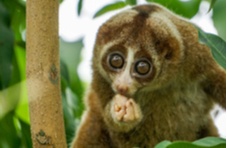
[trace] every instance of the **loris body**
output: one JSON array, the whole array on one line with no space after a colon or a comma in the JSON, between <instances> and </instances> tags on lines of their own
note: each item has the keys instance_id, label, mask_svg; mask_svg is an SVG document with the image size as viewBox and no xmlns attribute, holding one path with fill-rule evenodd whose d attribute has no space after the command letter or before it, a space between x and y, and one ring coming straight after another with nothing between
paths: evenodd
<instances>
[{"instance_id":1,"label":"loris body","mask_svg":"<svg viewBox=\"0 0 227 148\"><path fill-rule=\"evenodd\" d=\"M226 109L226 83L225 70L218 65L213 58L209 48L198 42L198 33L194 26L182 18L175 15L162 6L155 4L150 5L141 5L125 11L113 17L100 27L97 37L93 57L93 77L89 92L86 98L86 104L87 108L84 114L81 125L73 142L72 147L77 148L131 148L135 147L146 148L151 148L158 143L164 140L184 140L191 141L208 136L219 136L209 113L215 103L219 104Z\"/></svg>"}]
</instances>

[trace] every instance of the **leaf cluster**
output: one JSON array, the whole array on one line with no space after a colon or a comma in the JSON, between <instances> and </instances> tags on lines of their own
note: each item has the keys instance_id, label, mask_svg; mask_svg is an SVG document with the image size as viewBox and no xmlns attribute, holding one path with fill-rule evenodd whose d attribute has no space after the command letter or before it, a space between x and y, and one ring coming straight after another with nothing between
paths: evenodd
<instances>
[{"instance_id":1,"label":"leaf cluster","mask_svg":"<svg viewBox=\"0 0 227 148\"><path fill-rule=\"evenodd\" d=\"M168 141L163 141L156 145L155 148L225 148L226 142L226 140L222 138L212 137L207 137L205 138L204 138L197 140L193 142L179 141L172 142Z\"/></svg>"}]
</instances>

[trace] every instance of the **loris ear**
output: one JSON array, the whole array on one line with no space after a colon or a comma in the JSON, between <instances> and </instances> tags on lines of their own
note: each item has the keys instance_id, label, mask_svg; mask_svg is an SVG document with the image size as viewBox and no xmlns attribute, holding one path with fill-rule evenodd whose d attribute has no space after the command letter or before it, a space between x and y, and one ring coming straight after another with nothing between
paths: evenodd
<instances>
[{"instance_id":1,"label":"loris ear","mask_svg":"<svg viewBox=\"0 0 227 148\"><path fill-rule=\"evenodd\" d=\"M204 82L203 86L204 90L207 94L209 96L214 99L214 101L218 103L220 105L225 109L226 109L226 75L225 71L216 64L214 66L216 65L216 67L213 67L215 69L212 69L212 67L211 66L210 73L207 73L206 81Z\"/></svg>"}]
</instances>

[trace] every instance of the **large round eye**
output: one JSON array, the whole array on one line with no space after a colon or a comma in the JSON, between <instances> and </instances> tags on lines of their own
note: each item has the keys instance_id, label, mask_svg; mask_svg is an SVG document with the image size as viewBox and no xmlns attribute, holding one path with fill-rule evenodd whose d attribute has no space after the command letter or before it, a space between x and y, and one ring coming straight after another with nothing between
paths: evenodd
<instances>
[{"instance_id":1,"label":"large round eye","mask_svg":"<svg viewBox=\"0 0 227 148\"><path fill-rule=\"evenodd\" d=\"M109 59L109 63L112 68L117 69L121 69L123 67L124 63L124 59L122 55L118 53L114 53L110 55Z\"/></svg>"},{"instance_id":2,"label":"large round eye","mask_svg":"<svg viewBox=\"0 0 227 148\"><path fill-rule=\"evenodd\" d=\"M135 65L135 72L139 74L140 75L145 75L149 73L151 68L151 65L149 61L145 60L139 60L141 61L137 61L137 63Z\"/></svg>"}]
</instances>

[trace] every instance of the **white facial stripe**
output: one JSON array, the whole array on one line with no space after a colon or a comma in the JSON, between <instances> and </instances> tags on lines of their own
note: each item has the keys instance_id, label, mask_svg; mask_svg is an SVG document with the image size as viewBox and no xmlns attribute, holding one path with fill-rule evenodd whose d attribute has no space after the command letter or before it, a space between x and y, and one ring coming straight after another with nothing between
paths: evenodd
<instances>
[{"instance_id":1,"label":"white facial stripe","mask_svg":"<svg viewBox=\"0 0 227 148\"><path fill-rule=\"evenodd\" d=\"M131 66L134 60L134 54L135 54L132 49L129 48L128 50L127 63L125 70L125 73L126 71L129 75L130 73Z\"/></svg>"},{"instance_id":2,"label":"white facial stripe","mask_svg":"<svg viewBox=\"0 0 227 148\"><path fill-rule=\"evenodd\" d=\"M125 70L124 68L123 72L114 77L115 78L112 86L113 90L115 90L115 92L117 92L116 87L125 87L129 88L129 92L131 92L130 88L132 87L130 87L132 84L133 80L132 80L130 72L132 63L133 63L134 57L134 53L132 49L128 49L128 51L126 63Z\"/></svg>"},{"instance_id":3,"label":"white facial stripe","mask_svg":"<svg viewBox=\"0 0 227 148\"><path fill-rule=\"evenodd\" d=\"M134 53L130 48L128 51L127 61L126 66L122 74L121 73L119 79L118 77L118 82L121 83L128 85L131 85L132 79L130 74L131 66L133 62L134 58Z\"/></svg>"}]
</instances>

